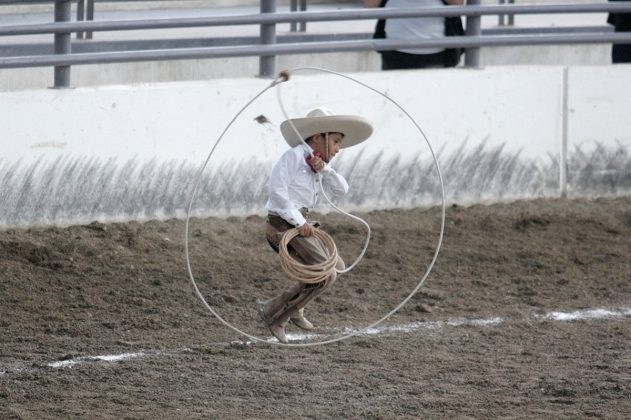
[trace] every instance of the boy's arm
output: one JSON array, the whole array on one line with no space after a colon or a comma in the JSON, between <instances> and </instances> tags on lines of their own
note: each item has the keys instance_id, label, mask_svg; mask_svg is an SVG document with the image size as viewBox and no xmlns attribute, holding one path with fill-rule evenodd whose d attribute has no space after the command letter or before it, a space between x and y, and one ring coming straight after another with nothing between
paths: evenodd
<instances>
[{"instance_id":1,"label":"boy's arm","mask_svg":"<svg viewBox=\"0 0 631 420\"><path fill-rule=\"evenodd\" d=\"M288 187L291 176L297 164L293 154L286 154L281 158L273 168L270 180L270 200L276 212L285 220L289 223L295 226L301 226L305 224L306 220L297 207L289 198L289 191Z\"/></svg>"},{"instance_id":2,"label":"boy's arm","mask_svg":"<svg viewBox=\"0 0 631 420\"><path fill-rule=\"evenodd\" d=\"M322 174L323 180L323 185L329 189L335 196L342 196L348 193L349 189L349 185L344 177L336 172L329 164L326 164L322 170L318 173Z\"/></svg>"}]
</instances>

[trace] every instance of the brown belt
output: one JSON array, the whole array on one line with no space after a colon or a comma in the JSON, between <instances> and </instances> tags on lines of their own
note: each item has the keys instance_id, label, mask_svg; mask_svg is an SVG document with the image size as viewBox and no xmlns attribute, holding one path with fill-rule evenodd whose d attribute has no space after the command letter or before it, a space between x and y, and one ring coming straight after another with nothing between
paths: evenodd
<instances>
[{"instance_id":1,"label":"brown belt","mask_svg":"<svg viewBox=\"0 0 631 420\"><path fill-rule=\"evenodd\" d=\"M305 207L303 207L299 209L300 213L308 220L310 219L310 209ZM279 217L281 216L277 213L272 211L268 211L268 215Z\"/></svg>"}]
</instances>

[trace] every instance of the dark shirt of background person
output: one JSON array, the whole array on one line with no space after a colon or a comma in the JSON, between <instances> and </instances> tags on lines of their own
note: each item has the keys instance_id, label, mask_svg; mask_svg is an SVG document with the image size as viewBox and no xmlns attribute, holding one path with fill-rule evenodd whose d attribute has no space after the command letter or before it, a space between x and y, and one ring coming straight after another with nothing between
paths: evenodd
<instances>
[{"instance_id":1,"label":"dark shirt of background person","mask_svg":"<svg viewBox=\"0 0 631 420\"><path fill-rule=\"evenodd\" d=\"M614 32L631 32L631 13L610 13L607 22L614 26ZM614 44L612 48L612 63L631 63L631 44ZM625 1L631 4L631 1L625 0L608 0L612 2Z\"/></svg>"}]
</instances>

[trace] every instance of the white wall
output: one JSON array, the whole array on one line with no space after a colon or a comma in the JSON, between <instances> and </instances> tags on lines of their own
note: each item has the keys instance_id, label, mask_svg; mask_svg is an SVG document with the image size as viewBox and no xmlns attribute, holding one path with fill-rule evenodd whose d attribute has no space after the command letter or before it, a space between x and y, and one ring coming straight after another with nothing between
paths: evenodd
<instances>
[{"instance_id":1,"label":"white wall","mask_svg":"<svg viewBox=\"0 0 631 420\"><path fill-rule=\"evenodd\" d=\"M618 141L629 146L631 139L631 74L630 76L631 66L618 67L613 65L608 67L580 68L572 69L569 73L569 136L574 144L581 146L595 141L608 142Z\"/></svg>"},{"instance_id":2,"label":"white wall","mask_svg":"<svg viewBox=\"0 0 631 420\"><path fill-rule=\"evenodd\" d=\"M245 103L270 84L269 80L249 78L180 83L152 84L57 90L50 89L0 93L0 179L5 180L0 189L0 224L69 223L104 220L182 216L196 174L220 133ZM449 201L472 202L558 194L558 156L563 133L563 67L535 67L496 67L478 70L465 69L362 73L349 75L395 100L415 119L429 139L441 162ZM364 145L344 152L334 163L356 188L345 204L348 208L363 209L436 204L441 196L427 145L412 123L394 104L374 91L344 77L323 73L296 72L288 82L279 85L283 103L291 116L301 116L319 104L340 113L361 114L374 121L376 132ZM631 73L628 66L574 67L568 70L568 103L569 181L572 194L627 193L631 190L629 155L631 132L628 117L631 106ZM284 117L277 103L277 87L267 91L239 116L223 138L204 173L202 188L194 207L205 214L244 214L262 212L267 174L275 159L286 147L277 130ZM596 146L601 148L595 163L582 155ZM271 123L259 124L254 118L263 114ZM600 176L607 171L617 174L614 180Z\"/></svg>"},{"instance_id":3,"label":"white wall","mask_svg":"<svg viewBox=\"0 0 631 420\"><path fill-rule=\"evenodd\" d=\"M153 84L60 90L49 89L2 94L0 137L9 141L3 147L5 159L33 159L45 155L78 155L95 154L100 156L194 159L214 140L237 111L254 95L270 84L269 80L253 78L183 83ZM559 136L562 77L562 69L549 67L460 70L364 73L351 76L398 101L420 124L437 148L450 148L467 138L477 143L486 138L493 144L509 141L508 148L535 157L555 152ZM413 125L400 120L400 114L391 103L375 92L337 75L300 70L289 82L280 86L288 111L295 116L301 116L320 103L340 113L359 113L374 121L377 130L371 148L397 153L423 148L410 143L409 136L414 136ZM275 159L279 150L271 145L278 143L277 126L284 118L278 106L275 91L270 90L248 110L232 129L236 134L225 141L239 149L251 151L252 155ZM272 124L259 125L252 119L260 114L266 115ZM234 157L227 150L219 159Z\"/></svg>"}]
</instances>

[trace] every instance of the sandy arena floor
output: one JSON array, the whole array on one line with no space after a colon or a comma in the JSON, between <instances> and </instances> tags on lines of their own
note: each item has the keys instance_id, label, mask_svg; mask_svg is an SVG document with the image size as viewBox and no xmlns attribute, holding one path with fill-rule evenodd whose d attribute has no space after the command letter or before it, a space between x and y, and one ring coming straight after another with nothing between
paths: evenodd
<instances>
[{"instance_id":1,"label":"sandy arena floor","mask_svg":"<svg viewBox=\"0 0 631 420\"><path fill-rule=\"evenodd\" d=\"M448 209L444 244L437 263L426 283L402 310L376 328L337 344L300 348L279 348L256 316L254 300L271 296L286 285L275 255L264 241L262 218L193 220L191 228L192 264L202 293L226 321L268 342L246 340L211 316L195 295L187 277L183 248L183 221L174 221L0 231L0 418L506 418L629 418L631 403L631 197L593 200L541 200ZM307 315L318 327L312 335L288 328L292 342L311 343L363 328L388 313L413 289L431 259L438 238L440 211L415 209L374 212L363 215L375 230L366 257L353 272L340 278L332 290L308 307ZM334 214L319 218L334 237L346 261L352 261L362 244L363 229Z\"/></svg>"}]
</instances>

